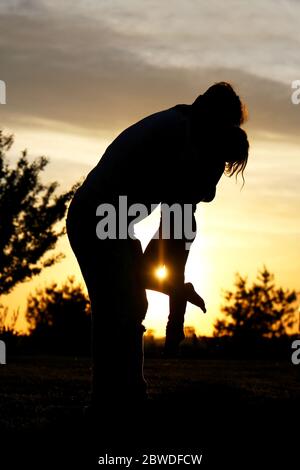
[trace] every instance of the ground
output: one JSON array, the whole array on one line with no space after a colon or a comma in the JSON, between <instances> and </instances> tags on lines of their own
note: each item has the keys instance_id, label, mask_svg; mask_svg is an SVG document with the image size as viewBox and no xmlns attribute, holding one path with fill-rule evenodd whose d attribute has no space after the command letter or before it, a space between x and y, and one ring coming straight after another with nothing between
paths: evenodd
<instances>
[{"instance_id":1,"label":"ground","mask_svg":"<svg viewBox=\"0 0 300 470\"><path fill-rule=\"evenodd\" d=\"M217 461L226 466L234 462L239 451L246 462L257 461L259 450L262 459L269 463L276 453L276 463L279 458L293 457L294 439L298 438L300 399L300 366L293 366L290 362L181 359L145 359L145 376L149 385L149 403L135 421L131 419L113 427L111 440L100 416L93 424L83 415L82 408L90 402L90 362L88 358L78 358L25 356L11 359L11 363L0 367L0 422L3 447L0 456L12 459L18 456L22 461L38 459L38 449L48 461L63 453L68 462L81 458L91 463L85 468L93 468L98 456L106 452L172 452L170 453L203 451L203 464L218 469ZM240 468L246 468L241 462ZM4 470L10 467L0 466Z\"/></svg>"}]
</instances>

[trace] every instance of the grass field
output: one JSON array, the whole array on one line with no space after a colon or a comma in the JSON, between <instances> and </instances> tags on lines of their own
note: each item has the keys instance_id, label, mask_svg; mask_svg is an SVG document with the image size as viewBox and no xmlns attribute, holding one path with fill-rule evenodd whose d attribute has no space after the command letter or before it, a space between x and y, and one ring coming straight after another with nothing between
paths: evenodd
<instances>
[{"instance_id":1,"label":"grass field","mask_svg":"<svg viewBox=\"0 0 300 470\"><path fill-rule=\"evenodd\" d=\"M300 366L294 366L288 362L181 359L145 359L145 376L149 385L150 411L146 412L139 422L141 433L144 437L144 447L153 436L156 447L176 446L180 445L194 447L201 444L212 451L223 443L250 442L252 447L254 442L258 445L262 440L272 436L273 443L280 442L281 448L287 432L293 433L291 426L294 422L296 428L297 414L300 408ZM99 440L101 426L95 434L83 420L82 408L90 402L90 362L87 358L41 357L16 357L8 364L0 367L0 425L2 432L18 448L20 442L28 442L28 436L34 436L35 441L44 436L70 435L77 442L82 442L90 436L98 436L94 452L100 448ZM254 433L249 430L255 425Z\"/></svg>"}]
</instances>

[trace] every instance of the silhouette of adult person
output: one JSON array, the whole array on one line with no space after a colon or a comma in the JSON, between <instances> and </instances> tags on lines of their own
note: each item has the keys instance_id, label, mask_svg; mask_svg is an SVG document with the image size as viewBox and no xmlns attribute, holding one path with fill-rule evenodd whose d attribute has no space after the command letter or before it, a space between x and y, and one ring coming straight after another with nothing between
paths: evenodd
<instances>
[{"instance_id":1,"label":"silhouette of adult person","mask_svg":"<svg viewBox=\"0 0 300 470\"><path fill-rule=\"evenodd\" d=\"M119 196L126 195L128 207L134 204L142 204L148 208L149 214L158 203L192 205L194 211L198 202L214 200L217 183L224 171L230 176L244 171L248 155L248 143L246 134L238 127L244 122L244 109L240 99L230 84L221 82L212 86L191 104L180 104L148 116L123 131L108 147L96 167L92 170L76 193L69 208L67 220L67 233L87 286L92 308L92 351L93 363L92 386L92 404L103 409L110 405L119 409L140 403L146 397L146 384L143 374L143 334L145 330L142 324L147 310L146 288L161 290L170 295L170 313L167 332L171 344L177 344L182 334L182 317L187 299L205 309L204 303L191 284L184 284L184 268L188 253L186 241L191 242L193 237L177 239L171 232L169 239L153 239L143 255L139 239L126 236L121 226L123 218L122 210L119 206ZM100 240L95 232L99 220L96 211L100 204L109 204L115 208L116 221L115 232ZM155 281L150 269L161 253L160 246L167 265L171 266L172 275L165 284ZM128 225L134 219L127 217ZM194 216L191 223L195 229Z\"/></svg>"}]
</instances>

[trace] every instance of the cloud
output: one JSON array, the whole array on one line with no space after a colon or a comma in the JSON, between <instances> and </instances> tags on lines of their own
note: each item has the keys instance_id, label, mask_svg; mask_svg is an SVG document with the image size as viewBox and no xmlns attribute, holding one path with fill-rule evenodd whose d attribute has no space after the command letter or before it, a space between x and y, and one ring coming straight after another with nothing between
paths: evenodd
<instances>
[{"instance_id":1,"label":"cloud","mask_svg":"<svg viewBox=\"0 0 300 470\"><path fill-rule=\"evenodd\" d=\"M92 18L91 12L96 8L93 2L88 2L89 8L76 10L67 10L68 3L59 8L55 1L55 8L47 1L38 3L32 0L14 2L1 13L0 20L2 39L0 47L1 61L1 78L7 83L7 103L3 119L5 126L20 122L28 126L39 120L56 121L57 127L66 124L88 131L109 134L117 131L146 115L181 102L190 102L213 82L220 80L228 80L233 82L247 103L250 111L249 130L295 138L298 134L300 114L300 107L291 104L289 84L246 71L238 67L234 46L237 38L230 36L227 26L224 31L224 40L232 48L233 66L227 61L220 66L212 67L213 60L206 61L202 50L202 58L189 67L175 66L177 60L161 62L161 57L167 57L168 49L171 57L177 42L172 50L168 39L163 36L154 38L153 34L141 35L137 20L138 11L142 25L145 19L137 7L135 16L131 8L124 17L124 24L132 25L131 30L118 29L122 12L119 3L115 10L106 6L104 17ZM181 23L178 33L177 43L192 42L188 36L188 23L185 27L185 34ZM203 43L208 47L210 35L206 26L202 35ZM207 18L213 21L213 11L206 11ZM155 51L163 53L157 61L153 56ZM116 20L112 21L112 12L117 10ZM156 24L157 32L161 31L161 25ZM217 55L215 64L220 64L220 59ZM212 57L208 48L207 56ZM220 12L217 16L220 23Z\"/></svg>"}]
</instances>

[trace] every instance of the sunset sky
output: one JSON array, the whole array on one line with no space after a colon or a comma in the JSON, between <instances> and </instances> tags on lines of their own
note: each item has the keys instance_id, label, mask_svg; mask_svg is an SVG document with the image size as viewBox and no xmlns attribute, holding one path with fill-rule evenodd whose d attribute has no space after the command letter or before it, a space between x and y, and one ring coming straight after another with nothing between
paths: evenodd
<instances>
[{"instance_id":1,"label":"sunset sky","mask_svg":"<svg viewBox=\"0 0 300 470\"><path fill-rule=\"evenodd\" d=\"M211 204L198 204L197 214L198 236L192 247L185 276L206 300L208 312L205 317L194 306L188 305L186 324L194 326L199 334L212 334L214 320L219 316L223 289L232 288L236 271L253 280L258 270L265 265L274 273L279 286L300 290L300 220L300 107L291 103L291 82L300 78L300 2L293 0L220 1L102 0L59 1L55 0L2 0L0 4L0 79L7 83L7 105L0 105L0 127L15 134L15 144L9 156L13 165L20 150L27 148L31 157L46 155L52 160L43 175L44 181L58 180L62 191L86 175L97 162L110 142L121 130L145 116L180 103L190 103L214 82L226 80L232 83L249 108L249 120L245 126L251 145L249 163L245 173L246 184L241 191L241 183L223 176L218 186L216 198ZM19 306L23 312L28 293L54 280L62 281L72 274L83 280L65 237L56 248L66 254L65 260L44 272L32 281L18 287L5 299L0 300L13 310ZM168 312L168 300L164 295L151 293L149 297L149 309L145 324L159 335L163 334ZM155 213L136 227L144 247L156 229L159 216ZM18 325L21 329L25 324L21 314Z\"/></svg>"}]
</instances>

